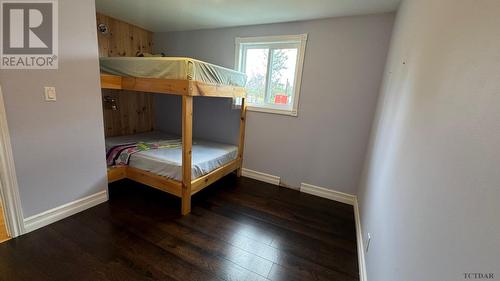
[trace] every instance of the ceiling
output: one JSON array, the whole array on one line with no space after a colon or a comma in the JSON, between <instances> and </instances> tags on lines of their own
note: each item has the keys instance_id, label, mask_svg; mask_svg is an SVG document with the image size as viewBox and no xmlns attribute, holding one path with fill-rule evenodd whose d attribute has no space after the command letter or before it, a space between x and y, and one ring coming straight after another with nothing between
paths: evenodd
<instances>
[{"instance_id":1,"label":"ceiling","mask_svg":"<svg viewBox=\"0 0 500 281\"><path fill-rule=\"evenodd\" d=\"M366 14L388 12L395 11L401 0L96 0L96 7L98 12L129 22L155 32L172 31L178 31L236 26L283 22Z\"/></svg>"}]
</instances>

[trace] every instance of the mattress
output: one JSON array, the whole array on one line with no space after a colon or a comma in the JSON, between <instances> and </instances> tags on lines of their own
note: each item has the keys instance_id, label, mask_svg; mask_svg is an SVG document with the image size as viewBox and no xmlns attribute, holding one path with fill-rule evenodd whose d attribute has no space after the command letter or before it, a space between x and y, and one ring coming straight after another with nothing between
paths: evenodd
<instances>
[{"instance_id":1,"label":"mattress","mask_svg":"<svg viewBox=\"0 0 500 281\"><path fill-rule=\"evenodd\" d=\"M135 153L130 157L129 166L136 168L179 181L182 181L182 148L164 148L162 149L154 149ZM192 155L192 179L195 179L211 172L237 158L238 149L237 146L201 140L193 140ZM143 142L179 139L179 137L171 134L156 131L156 132L145 133L126 136L112 137L106 138L106 148L107 150L116 145L142 141Z\"/></svg>"},{"instance_id":2,"label":"mattress","mask_svg":"<svg viewBox=\"0 0 500 281\"><path fill-rule=\"evenodd\" d=\"M184 79L218 84L245 87L246 77L244 73L212 64L190 58L178 57L102 57L100 60L100 67L102 72L116 75L125 76L147 78L178 79Z\"/></svg>"}]
</instances>

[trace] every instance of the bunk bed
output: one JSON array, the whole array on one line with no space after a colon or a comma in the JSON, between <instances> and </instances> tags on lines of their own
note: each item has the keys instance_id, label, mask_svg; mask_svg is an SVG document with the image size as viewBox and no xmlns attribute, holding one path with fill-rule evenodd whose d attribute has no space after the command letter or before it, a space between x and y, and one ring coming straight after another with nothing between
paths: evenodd
<instances>
[{"instance_id":1,"label":"bunk bed","mask_svg":"<svg viewBox=\"0 0 500 281\"><path fill-rule=\"evenodd\" d=\"M160 58L156 57L139 58L131 57L105 57L100 59L101 77L101 89L110 89L162 94L178 95L182 97L182 134L176 147L176 137L160 132L154 132L129 136L122 136L106 139L107 157L112 149L126 144L155 143L163 149L151 149L135 152L127 158L126 165L116 165L112 156L108 166L108 183L127 178L163 191L181 198L181 212L184 216L191 211L191 196L235 170L240 177L243 157L246 111L244 86L246 81L245 74L219 66L189 58L165 57ZM225 145L199 140L193 141L193 98L199 96L229 98L241 98L241 106L239 142L236 146ZM160 144L167 142L166 148Z\"/></svg>"}]
</instances>

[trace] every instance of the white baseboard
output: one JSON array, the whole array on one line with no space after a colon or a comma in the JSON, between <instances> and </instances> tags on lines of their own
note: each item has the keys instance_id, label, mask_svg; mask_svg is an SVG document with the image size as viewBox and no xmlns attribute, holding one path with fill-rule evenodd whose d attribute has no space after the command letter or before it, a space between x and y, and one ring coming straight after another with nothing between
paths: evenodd
<instances>
[{"instance_id":1,"label":"white baseboard","mask_svg":"<svg viewBox=\"0 0 500 281\"><path fill-rule=\"evenodd\" d=\"M94 194L77 200L60 206L35 215L29 217L24 220L25 233L27 233L48 225L55 222L87 209L95 206L108 200L107 190L105 190Z\"/></svg>"},{"instance_id":2,"label":"white baseboard","mask_svg":"<svg viewBox=\"0 0 500 281\"><path fill-rule=\"evenodd\" d=\"M356 227L357 242L358 256L358 262L360 278L360 281L367 281L366 263L365 258L365 249L363 239L363 232L362 232L360 216L358 202L357 197L354 204L354 211Z\"/></svg>"},{"instance_id":3,"label":"white baseboard","mask_svg":"<svg viewBox=\"0 0 500 281\"><path fill-rule=\"evenodd\" d=\"M328 199L347 204L352 205L354 205L356 200L356 196L354 195L349 194L329 189L325 188L304 183L301 183L300 191L309 194Z\"/></svg>"},{"instance_id":4,"label":"white baseboard","mask_svg":"<svg viewBox=\"0 0 500 281\"><path fill-rule=\"evenodd\" d=\"M252 170L244 168L242 170L242 176L250 178L257 180L275 185L280 185L280 177Z\"/></svg>"},{"instance_id":5,"label":"white baseboard","mask_svg":"<svg viewBox=\"0 0 500 281\"><path fill-rule=\"evenodd\" d=\"M367 281L366 269L365 256L365 252L363 240L363 233L361 228L361 224L358 203L357 196L333 190L304 183L301 183L300 191L306 193L320 197L343 203L347 204L352 205L354 209L356 232L358 256L358 263L359 269L360 281Z\"/></svg>"}]
</instances>

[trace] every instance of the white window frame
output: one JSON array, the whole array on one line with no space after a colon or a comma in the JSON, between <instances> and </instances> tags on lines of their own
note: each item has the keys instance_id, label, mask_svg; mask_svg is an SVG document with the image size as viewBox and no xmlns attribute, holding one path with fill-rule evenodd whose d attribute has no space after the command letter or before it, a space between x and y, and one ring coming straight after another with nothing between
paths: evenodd
<instances>
[{"instance_id":1,"label":"white window frame","mask_svg":"<svg viewBox=\"0 0 500 281\"><path fill-rule=\"evenodd\" d=\"M245 59L244 51L252 47L266 47L271 49L276 48L286 48L292 44L294 45L299 44L295 74L294 88L293 103L291 108L278 105L247 104L247 109L253 111L280 114L294 116L298 115L299 96L300 96L302 76L307 38L307 34L301 34L299 35L267 36L257 37L239 37L235 38L235 66L238 71L243 71Z\"/></svg>"}]
</instances>

